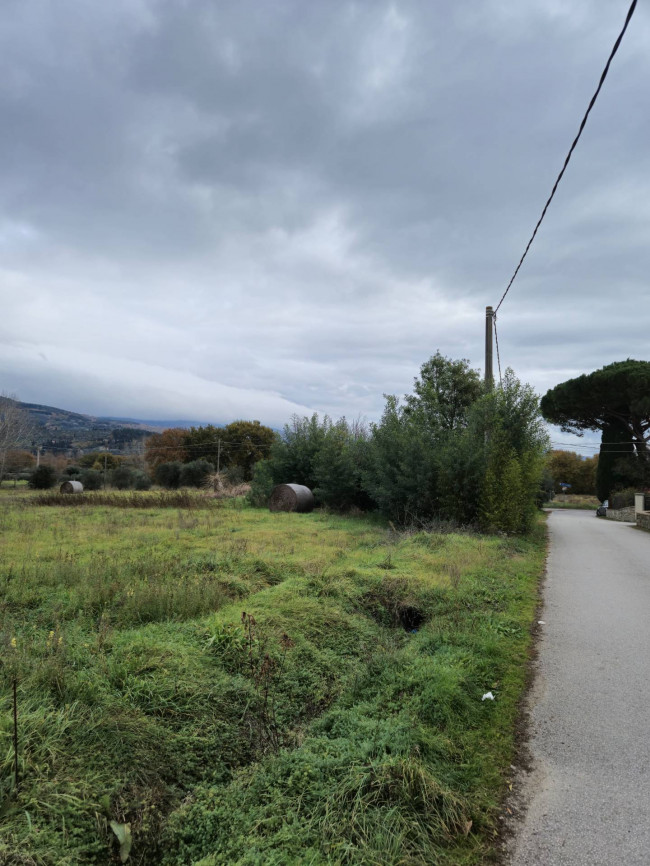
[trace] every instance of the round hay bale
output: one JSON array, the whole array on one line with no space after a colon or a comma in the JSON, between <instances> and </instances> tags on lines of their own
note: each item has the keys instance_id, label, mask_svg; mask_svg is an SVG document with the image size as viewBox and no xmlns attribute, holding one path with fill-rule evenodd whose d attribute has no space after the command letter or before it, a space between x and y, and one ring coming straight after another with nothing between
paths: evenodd
<instances>
[{"instance_id":1,"label":"round hay bale","mask_svg":"<svg viewBox=\"0 0 650 866\"><path fill-rule=\"evenodd\" d=\"M273 512L289 512L308 513L312 511L314 507L314 497L312 491L306 486L291 483L278 485L273 490L269 502L269 509Z\"/></svg>"},{"instance_id":2,"label":"round hay bale","mask_svg":"<svg viewBox=\"0 0 650 866\"><path fill-rule=\"evenodd\" d=\"M69 480L62 483L60 487L60 493L64 494L83 493L83 485L80 481L74 480Z\"/></svg>"}]
</instances>

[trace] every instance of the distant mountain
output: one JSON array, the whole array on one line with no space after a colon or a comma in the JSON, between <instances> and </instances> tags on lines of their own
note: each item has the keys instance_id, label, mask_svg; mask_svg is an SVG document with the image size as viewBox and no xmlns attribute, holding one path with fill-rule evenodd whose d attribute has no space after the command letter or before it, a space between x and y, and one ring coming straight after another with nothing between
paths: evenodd
<instances>
[{"instance_id":1,"label":"distant mountain","mask_svg":"<svg viewBox=\"0 0 650 866\"><path fill-rule=\"evenodd\" d=\"M107 447L111 451L118 453L131 453L142 448L141 443L149 434L176 427L185 428L204 426L209 422L186 419L166 419L146 420L127 417L98 417L40 404L19 402L18 405L29 413L33 427L32 445L54 453L63 453L73 450L88 451ZM214 426L222 426L223 422L213 421Z\"/></svg>"},{"instance_id":2,"label":"distant mountain","mask_svg":"<svg viewBox=\"0 0 650 866\"><path fill-rule=\"evenodd\" d=\"M143 426L148 429L155 430L174 428L186 428L204 426L209 423L213 423L216 426L221 426L220 422L211 422L183 419L176 419L148 420L128 418L108 418L100 417L98 421L106 421L114 423Z\"/></svg>"},{"instance_id":3,"label":"distant mountain","mask_svg":"<svg viewBox=\"0 0 650 866\"><path fill-rule=\"evenodd\" d=\"M180 427L197 426L201 422L191 421L145 420L130 418L98 417L40 404L20 402L19 406L28 412L33 425L32 444L56 453L74 449L84 450L107 447L112 451L130 451L137 447L148 434L173 426Z\"/></svg>"}]
</instances>

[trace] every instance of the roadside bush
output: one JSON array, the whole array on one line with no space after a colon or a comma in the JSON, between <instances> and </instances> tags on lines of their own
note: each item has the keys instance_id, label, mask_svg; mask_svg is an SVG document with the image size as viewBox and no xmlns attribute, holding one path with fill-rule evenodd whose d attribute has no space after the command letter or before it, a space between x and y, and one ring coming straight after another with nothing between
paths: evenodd
<instances>
[{"instance_id":1,"label":"roadside bush","mask_svg":"<svg viewBox=\"0 0 650 866\"><path fill-rule=\"evenodd\" d=\"M156 483L168 489L177 489L180 485L181 472L184 464L179 461L173 461L160 464L154 469L154 479Z\"/></svg>"},{"instance_id":2,"label":"roadside bush","mask_svg":"<svg viewBox=\"0 0 650 866\"><path fill-rule=\"evenodd\" d=\"M95 491L101 489L103 485L103 473L98 470L92 469L84 469L79 478L84 487L84 491Z\"/></svg>"},{"instance_id":3,"label":"roadside bush","mask_svg":"<svg viewBox=\"0 0 650 866\"><path fill-rule=\"evenodd\" d=\"M44 464L38 467L31 473L28 484L31 489L37 489L42 490L51 488L57 483L57 474L55 469L51 466Z\"/></svg>"},{"instance_id":4,"label":"roadside bush","mask_svg":"<svg viewBox=\"0 0 650 866\"><path fill-rule=\"evenodd\" d=\"M628 488L612 492L609 499L609 509L620 509L632 506L635 504L635 494L638 490L635 488Z\"/></svg>"},{"instance_id":5,"label":"roadside bush","mask_svg":"<svg viewBox=\"0 0 650 866\"><path fill-rule=\"evenodd\" d=\"M199 459L182 465L179 476L179 486L185 486L198 488L202 486L207 476L214 471L214 466L206 460Z\"/></svg>"},{"instance_id":6,"label":"roadside bush","mask_svg":"<svg viewBox=\"0 0 650 866\"><path fill-rule=\"evenodd\" d=\"M63 475L69 478L76 478L82 474L82 468L76 465L70 465L64 470Z\"/></svg>"}]
</instances>

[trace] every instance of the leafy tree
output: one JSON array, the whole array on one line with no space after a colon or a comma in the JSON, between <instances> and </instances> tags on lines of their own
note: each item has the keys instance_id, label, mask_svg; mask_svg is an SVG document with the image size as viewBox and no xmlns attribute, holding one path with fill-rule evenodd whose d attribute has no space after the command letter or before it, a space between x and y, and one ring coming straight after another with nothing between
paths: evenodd
<instances>
[{"instance_id":1,"label":"leafy tree","mask_svg":"<svg viewBox=\"0 0 650 866\"><path fill-rule=\"evenodd\" d=\"M344 418L339 424L338 430L333 432L334 425L327 415L321 420L316 413L309 417L293 416L289 424L285 425L282 434L274 437L268 459L259 461L254 468L250 501L258 505L266 502L274 485L282 483L296 483L305 485L314 491L319 487L327 503L337 508L345 507L350 501L334 503L334 487L343 470L341 465L327 467L324 449L338 461L346 461L348 456L342 457L344 439L354 437Z\"/></svg>"},{"instance_id":2,"label":"leafy tree","mask_svg":"<svg viewBox=\"0 0 650 866\"><path fill-rule=\"evenodd\" d=\"M42 464L33 470L29 480L28 486L33 489L50 489L56 484L57 478L57 473L53 466Z\"/></svg>"},{"instance_id":3,"label":"leafy tree","mask_svg":"<svg viewBox=\"0 0 650 866\"><path fill-rule=\"evenodd\" d=\"M149 490L152 485L152 481L150 477L147 473L140 471L135 471L133 479L133 486L135 490L140 491Z\"/></svg>"},{"instance_id":4,"label":"leafy tree","mask_svg":"<svg viewBox=\"0 0 650 866\"><path fill-rule=\"evenodd\" d=\"M184 462L189 459L185 445L187 430L180 428L168 428L159 433L152 434L145 442L145 461L153 471L161 464L175 461Z\"/></svg>"},{"instance_id":5,"label":"leafy tree","mask_svg":"<svg viewBox=\"0 0 650 866\"><path fill-rule=\"evenodd\" d=\"M650 434L650 362L629 359L607 365L601 369L567 381L548 391L541 401L541 409L545 418L552 423L560 425L565 432L580 433L585 430L605 430L615 423L626 434L624 439L633 443L638 454L647 453L647 441Z\"/></svg>"},{"instance_id":6,"label":"leafy tree","mask_svg":"<svg viewBox=\"0 0 650 866\"><path fill-rule=\"evenodd\" d=\"M7 452L4 470L6 474L14 476L23 471L33 468L36 462L35 458L30 452L23 450L12 450Z\"/></svg>"},{"instance_id":7,"label":"leafy tree","mask_svg":"<svg viewBox=\"0 0 650 866\"><path fill-rule=\"evenodd\" d=\"M601 502L607 501L616 489L621 489L625 486L626 480L625 474L620 472L621 458L634 453L634 445L629 436L629 432L621 424L611 423L603 428L600 453L596 478L596 494Z\"/></svg>"},{"instance_id":8,"label":"leafy tree","mask_svg":"<svg viewBox=\"0 0 650 866\"><path fill-rule=\"evenodd\" d=\"M314 471L316 482L314 494L319 502L337 510L347 510L351 508L368 508L373 504L363 485L363 469L367 462L369 433L362 424L349 424L344 417L339 420L327 428L322 445L314 462Z\"/></svg>"},{"instance_id":9,"label":"leafy tree","mask_svg":"<svg viewBox=\"0 0 650 866\"><path fill-rule=\"evenodd\" d=\"M269 455L271 446L276 441L276 433L270 428L256 420L252 421L238 420L227 425L222 432L226 467L241 467L244 481L251 480L255 463Z\"/></svg>"},{"instance_id":10,"label":"leafy tree","mask_svg":"<svg viewBox=\"0 0 650 866\"><path fill-rule=\"evenodd\" d=\"M602 431L602 444L597 483L598 495L601 499L609 498L612 491L626 483L641 486L650 474L648 442L650 435L650 362L629 359L607 365L598 370L567 381L550 390L543 398L541 406L544 417L569 432L580 432L588 429ZM627 452L631 456L623 460Z\"/></svg>"},{"instance_id":11,"label":"leafy tree","mask_svg":"<svg viewBox=\"0 0 650 866\"><path fill-rule=\"evenodd\" d=\"M459 437L468 424L471 408L484 392L479 374L470 368L468 360L452 360L437 353L421 366L420 377L414 380L414 393L406 396L401 407L396 397L388 397L384 414L379 425L374 425L364 477L368 493L386 515L401 523L428 520L435 516L451 516L461 522L467 522L466 508L459 506L458 490L451 491L462 480L467 481L466 467L475 463L473 443L467 450ZM443 491L441 482L447 485Z\"/></svg>"},{"instance_id":12,"label":"leafy tree","mask_svg":"<svg viewBox=\"0 0 650 866\"><path fill-rule=\"evenodd\" d=\"M185 432L184 445L187 456L185 462L192 460L201 459L209 461L214 468L218 467L220 472L233 467L241 467L244 481L252 478L254 465L260 460L269 456L271 447L277 437L276 432L257 421L237 420L223 427L209 425L191 428Z\"/></svg>"},{"instance_id":13,"label":"leafy tree","mask_svg":"<svg viewBox=\"0 0 650 866\"><path fill-rule=\"evenodd\" d=\"M247 498L251 505L258 507L263 507L267 504L275 483L273 456L268 459L259 461L254 467L250 490Z\"/></svg>"},{"instance_id":14,"label":"leafy tree","mask_svg":"<svg viewBox=\"0 0 650 866\"><path fill-rule=\"evenodd\" d=\"M471 368L467 359L454 360L444 357L439 351L422 365L419 378L414 379L414 393L405 397L405 415L421 414L427 424L432 430L447 431L456 431L466 426L469 409L483 393L484 389L479 373Z\"/></svg>"},{"instance_id":15,"label":"leafy tree","mask_svg":"<svg viewBox=\"0 0 650 866\"><path fill-rule=\"evenodd\" d=\"M218 465L220 470L226 468L227 461L224 437L224 429L213 425L192 427L184 432L185 462L201 459L206 460L214 467Z\"/></svg>"},{"instance_id":16,"label":"leafy tree","mask_svg":"<svg viewBox=\"0 0 650 866\"><path fill-rule=\"evenodd\" d=\"M134 478L133 470L129 466L123 465L119 465L111 472L111 485L120 490L128 489L132 487Z\"/></svg>"},{"instance_id":17,"label":"leafy tree","mask_svg":"<svg viewBox=\"0 0 650 866\"><path fill-rule=\"evenodd\" d=\"M553 481L553 488L556 493L559 489L559 484L563 482L570 485L571 493L592 495L596 495L596 474L598 463L598 455L586 458L579 454L565 450L552 450L547 456L547 466Z\"/></svg>"},{"instance_id":18,"label":"leafy tree","mask_svg":"<svg viewBox=\"0 0 650 866\"><path fill-rule=\"evenodd\" d=\"M166 463L162 463L157 466L154 471L154 480L160 485L168 489L177 489L180 485L181 473L184 465L179 461L171 461Z\"/></svg>"},{"instance_id":19,"label":"leafy tree","mask_svg":"<svg viewBox=\"0 0 650 866\"><path fill-rule=\"evenodd\" d=\"M85 490L90 491L98 490L102 488L104 481L103 472L90 468L88 468L83 470L79 478Z\"/></svg>"},{"instance_id":20,"label":"leafy tree","mask_svg":"<svg viewBox=\"0 0 650 866\"><path fill-rule=\"evenodd\" d=\"M81 475L83 471L81 467L76 465L68 465L64 470L62 474L67 477L72 479L76 478Z\"/></svg>"},{"instance_id":21,"label":"leafy tree","mask_svg":"<svg viewBox=\"0 0 650 866\"><path fill-rule=\"evenodd\" d=\"M124 461L124 458L118 455L115 455L107 451L94 451L81 456L78 461L79 465L83 468L92 468L103 472L105 466L108 471L112 471Z\"/></svg>"},{"instance_id":22,"label":"leafy tree","mask_svg":"<svg viewBox=\"0 0 650 866\"><path fill-rule=\"evenodd\" d=\"M438 464L434 438L423 414L406 412L396 396L387 396L385 409L380 424L372 426L372 438L368 449L367 464L363 474L364 488L381 512L394 521L403 524L429 520L438 511L438 492L437 488Z\"/></svg>"},{"instance_id":23,"label":"leafy tree","mask_svg":"<svg viewBox=\"0 0 650 866\"><path fill-rule=\"evenodd\" d=\"M452 445L452 449L466 455L459 465L465 470L464 483L472 493L468 498L460 482L454 487L460 503L465 499L467 520L477 519L482 528L511 532L525 532L530 526L534 516L544 465L543 457L548 447L548 439L544 424L539 413L539 401L532 388L520 382L512 370L508 368L501 384L475 402L468 414L468 425L461 435L459 443ZM446 487L445 502L454 494L454 488Z\"/></svg>"},{"instance_id":24,"label":"leafy tree","mask_svg":"<svg viewBox=\"0 0 650 866\"><path fill-rule=\"evenodd\" d=\"M271 448L274 483L296 483L304 485L313 490L317 485L316 462L332 422L327 415L321 421L315 412L310 418L293 416L289 424L285 425L281 438Z\"/></svg>"},{"instance_id":25,"label":"leafy tree","mask_svg":"<svg viewBox=\"0 0 650 866\"><path fill-rule=\"evenodd\" d=\"M200 459L184 464L180 471L179 482L179 486L201 487L209 474L213 472L214 468L208 461Z\"/></svg>"}]
</instances>

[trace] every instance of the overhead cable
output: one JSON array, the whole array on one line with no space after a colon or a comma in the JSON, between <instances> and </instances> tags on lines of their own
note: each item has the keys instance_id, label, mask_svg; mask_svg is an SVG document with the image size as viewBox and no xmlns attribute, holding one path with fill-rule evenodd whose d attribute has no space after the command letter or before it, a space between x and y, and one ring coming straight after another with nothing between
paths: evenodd
<instances>
[{"instance_id":1,"label":"overhead cable","mask_svg":"<svg viewBox=\"0 0 650 866\"><path fill-rule=\"evenodd\" d=\"M601 75L599 83L580 125L578 132L565 159L564 164L555 182L550 195L512 277L494 312L498 311L515 279L531 246L571 158L573 152L579 140L593 106L599 94L609 70L612 61L619 47L637 4L637 0L633 0L627 14L624 25L613 47L604 69Z\"/></svg>"}]
</instances>

